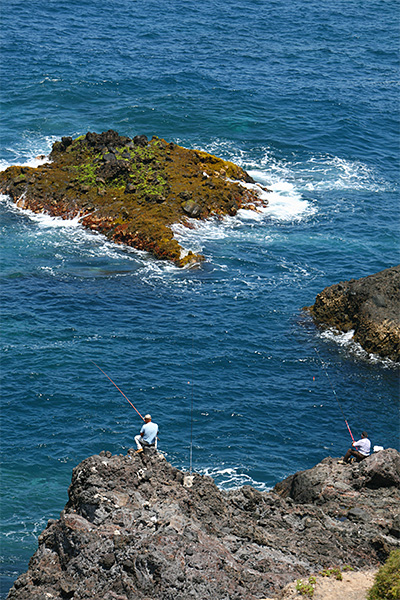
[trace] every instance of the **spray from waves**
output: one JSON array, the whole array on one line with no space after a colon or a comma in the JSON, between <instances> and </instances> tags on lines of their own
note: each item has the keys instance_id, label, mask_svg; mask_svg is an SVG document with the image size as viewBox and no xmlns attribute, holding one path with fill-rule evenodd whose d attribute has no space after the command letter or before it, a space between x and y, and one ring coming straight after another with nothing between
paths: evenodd
<instances>
[{"instance_id":1,"label":"spray from waves","mask_svg":"<svg viewBox=\"0 0 400 600\"><path fill-rule=\"evenodd\" d=\"M359 190L376 192L387 191L391 185L378 175L373 168L357 160L349 160L341 157L324 155L308 157L299 161L288 161L278 160L271 156L271 152L267 152L262 160L263 170L273 183L282 180L293 184L299 192L347 190Z\"/></svg>"},{"instance_id":2,"label":"spray from waves","mask_svg":"<svg viewBox=\"0 0 400 600\"><path fill-rule=\"evenodd\" d=\"M316 213L316 207L308 200L303 199L301 193L297 190L295 185L285 180L281 179L274 182L262 171L256 170L249 170L249 174L257 181L267 186L270 191L260 191L261 198L267 202L267 207L258 210L258 212L275 221L288 222L299 221ZM254 218L254 211L240 209L239 216L246 218ZM246 187L251 187L257 189L257 185L246 184Z\"/></svg>"},{"instance_id":3,"label":"spray from waves","mask_svg":"<svg viewBox=\"0 0 400 600\"><path fill-rule=\"evenodd\" d=\"M383 358L373 353L369 353L365 350L362 347L359 343L354 341L354 330L350 330L347 332L342 332L336 329L328 328L320 333L321 339L335 344L339 347L343 349L355 358L373 364L378 364L383 367L388 368L398 368L398 364L388 358Z\"/></svg>"},{"instance_id":4,"label":"spray from waves","mask_svg":"<svg viewBox=\"0 0 400 600\"><path fill-rule=\"evenodd\" d=\"M261 491L268 491L272 488L261 482L255 480L247 474L242 472L239 467L215 467L200 469L198 473L211 477L219 488L226 490L237 489L245 485L249 485Z\"/></svg>"},{"instance_id":5,"label":"spray from waves","mask_svg":"<svg viewBox=\"0 0 400 600\"><path fill-rule=\"evenodd\" d=\"M4 147L4 153L8 158L0 159L0 171L4 170L8 167L14 165L27 166L35 168L49 161L48 156L51 150L53 143L58 139L57 136L50 136L35 138L28 136L14 147Z\"/></svg>"},{"instance_id":6,"label":"spray from waves","mask_svg":"<svg viewBox=\"0 0 400 600\"><path fill-rule=\"evenodd\" d=\"M262 172L270 179L271 184L283 181L293 184L300 193L337 191L338 190L358 190L376 192L383 192L391 189L392 185L377 173L376 169L358 160L353 160L331 155L319 155L291 161L276 159L270 150L266 149L264 154L260 161ZM250 160L247 169L257 169L257 161Z\"/></svg>"},{"instance_id":7,"label":"spray from waves","mask_svg":"<svg viewBox=\"0 0 400 600\"><path fill-rule=\"evenodd\" d=\"M298 163L295 165L297 176L306 190L311 191L348 190L359 190L375 192L382 192L387 191L390 185L380 177L373 168L357 160L348 160L334 156L322 156L320 157L312 157L305 164Z\"/></svg>"},{"instance_id":8,"label":"spray from waves","mask_svg":"<svg viewBox=\"0 0 400 600\"><path fill-rule=\"evenodd\" d=\"M256 182L268 188L269 192L266 192L256 185L256 189L263 200L267 201L268 205L258 210L258 214L254 211L243 209L238 212L238 217L247 220L261 220L266 218L274 221L289 222L299 221L316 213L316 207L310 200L303 197L301 187L294 176L292 165L276 159L269 148L256 149L246 151L239 148L226 141L216 140L201 149L207 152L222 156L244 168L253 178ZM249 187L255 187L248 184Z\"/></svg>"},{"instance_id":9,"label":"spray from waves","mask_svg":"<svg viewBox=\"0 0 400 600\"><path fill-rule=\"evenodd\" d=\"M274 223L290 223L299 222L315 214L317 210L312 203L304 199L296 190L294 185L283 180L268 186L268 192L259 184L265 185L269 182L262 172L249 171L250 175L260 183L258 184L240 184L256 191L261 199L266 203L253 208L240 208L235 216L212 217L203 222L195 219L188 219L190 228L178 223L171 227L175 237L184 249L202 253L207 242L225 239L244 241L250 237L253 241L257 236L263 245L271 243L278 233L273 228ZM257 232L252 226L258 225Z\"/></svg>"},{"instance_id":10,"label":"spray from waves","mask_svg":"<svg viewBox=\"0 0 400 600\"><path fill-rule=\"evenodd\" d=\"M297 195L304 202L303 194L309 196L310 192L325 192L341 190L358 190L376 192L393 191L396 185L388 181L379 174L374 167L360 161L332 155L322 154L311 156L307 155L297 160L295 156L293 160L277 158L275 151L269 147L260 147L246 150L238 148L229 141L215 140L203 148L209 152L222 156L238 164L250 173L254 172L253 178L264 183L274 191L290 198L291 194ZM303 204L305 214L307 214L307 205ZM287 218L291 213L286 214L283 210L283 215ZM299 210L294 210L295 214L302 214Z\"/></svg>"}]
</instances>

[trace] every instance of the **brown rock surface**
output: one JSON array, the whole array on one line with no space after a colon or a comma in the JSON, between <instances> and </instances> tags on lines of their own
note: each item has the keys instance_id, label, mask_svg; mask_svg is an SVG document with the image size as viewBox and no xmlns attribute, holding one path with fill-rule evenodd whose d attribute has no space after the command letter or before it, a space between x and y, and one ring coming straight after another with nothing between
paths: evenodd
<instances>
[{"instance_id":1,"label":"brown rock surface","mask_svg":"<svg viewBox=\"0 0 400 600\"><path fill-rule=\"evenodd\" d=\"M373 455L358 465L339 465L335 459L328 458L312 469L291 476L270 492L260 492L248 486L228 492L218 490L211 478L194 474L192 482L152 449L136 456L131 450L126 456L113 456L108 451L86 459L74 469L67 504L58 521L52 520L39 537L39 547L30 562L28 571L17 579L9 594L9 600L32 600L72 598L76 600L236 600L257 600L276 595L291 581L314 574L323 569L350 564L356 570L376 567L400 542L398 533L400 454L390 449L379 452L379 462ZM385 477L373 476L384 466Z\"/></svg>"},{"instance_id":2,"label":"brown rock surface","mask_svg":"<svg viewBox=\"0 0 400 600\"><path fill-rule=\"evenodd\" d=\"M317 295L314 305L308 309L317 323L325 324L344 332L354 330L354 341L358 342L366 351L397 362L400 362L400 265L357 280L352 280L327 287Z\"/></svg>"}]
</instances>

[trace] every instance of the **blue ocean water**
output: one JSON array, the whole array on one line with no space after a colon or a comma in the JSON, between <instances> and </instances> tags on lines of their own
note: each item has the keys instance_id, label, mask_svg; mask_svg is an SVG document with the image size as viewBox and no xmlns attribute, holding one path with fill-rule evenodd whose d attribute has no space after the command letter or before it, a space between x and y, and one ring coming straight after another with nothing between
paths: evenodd
<instances>
[{"instance_id":1,"label":"blue ocean water","mask_svg":"<svg viewBox=\"0 0 400 600\"><path fill-rule=\"evenodd\" d=\"M50 0L46 2L10 0L2 11L2 81L1 166L40 162L35 157L49 152L52 142L63 136L115 129L122 135L153 134L189 147L200 148L240 164L271 190L269 207L261 214L241 210L237 217L208 221L191 230L174 229L183 246L203 253L208 260L200 269L181 270L132 249L114 246L100 236L83 230L78 221L67 222L18 210L5 195L0 200L2 244L1 321L2 599L37 547L37 536L50 518L57 518L66 502L72 468L85 457L105 449L125 454L141 424L139 416L91 361L95 361L119 386L142 414L149 411L160 426L160 448L175 466L189 469L191 429L193 423L193 470L212 475L223 489L247 483L266 490L295 470L309 468L327 455L340 456L351 442L333 391L339 399L355 436L367 428L373 443L399 449L398 367L365 353L346 336L317 330L303 310L327 284L362 277L398 263L399 121L398 12L395 0L346 1L278 0L133 1Z\"/></svg>"}]
</instances>

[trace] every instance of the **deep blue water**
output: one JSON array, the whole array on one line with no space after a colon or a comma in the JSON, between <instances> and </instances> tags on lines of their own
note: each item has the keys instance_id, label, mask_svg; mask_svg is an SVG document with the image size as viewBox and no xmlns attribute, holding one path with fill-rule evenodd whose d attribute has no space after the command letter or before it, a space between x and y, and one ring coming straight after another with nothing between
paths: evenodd
<instances>
[{"instance_id":1,"label":"deep blue water","mask_svg":"<svg viewBox=\"0 0 400 600\"><path fill-rule=\"evenodd\" d=\"M84 231L76 221L69 223L17 210L6 197L1 198L2 268L1 298L2 348L2 599L37 547L37 537L49 518L57 518L65 503L72 469L81 459L105 449L124 454L142 422L133 409L91 361L102 367L143 414L150 411L160 426L160 448L177 467L189 468L191 406L193 401L193 469L211 474L222 488L248 483L265 490L290 473L311 467L327 455L340 456L351 441L332 389L336 392L355 436L366 428L374 444L399 448L398 367L365 354L346 337L318 331L303 310L326 285L367 275L398 263L399 130L398 7L394 0L344 1L192 1L34 1L9 0L2 13L2 112L0 160L2 167L34 161L35 156L48 153L55 138L114 128L122 135L156 135L189 147L201 148L240 164L272 189L269 208L261 215L245 212L221 222L212 220L191 231L175 230L185 247L203 251L208 261L198 270L181 270L130 249L113 246L100 236ZM327 368L322 370L315 347Z\"/></svg>"}]
</instances>

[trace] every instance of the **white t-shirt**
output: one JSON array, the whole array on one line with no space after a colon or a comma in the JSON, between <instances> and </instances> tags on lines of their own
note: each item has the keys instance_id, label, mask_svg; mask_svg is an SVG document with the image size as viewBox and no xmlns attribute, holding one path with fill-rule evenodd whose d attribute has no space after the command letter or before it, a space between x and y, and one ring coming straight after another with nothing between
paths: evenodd
<instances>
[{"instance_id":1,"label":"white t-shirt","mask_svg":"<svg viewBox=\"0 0 400 600\"><path fill-rule=\"evenodd\" d=\"M369 457L370 453L371 443L369 439L367 438L363 438L356 442L355 441L354 447L362 454Z\"/></svg>"}]
</instances>

